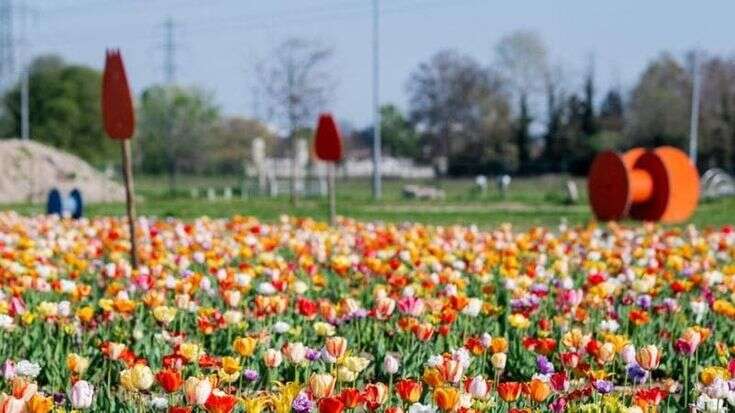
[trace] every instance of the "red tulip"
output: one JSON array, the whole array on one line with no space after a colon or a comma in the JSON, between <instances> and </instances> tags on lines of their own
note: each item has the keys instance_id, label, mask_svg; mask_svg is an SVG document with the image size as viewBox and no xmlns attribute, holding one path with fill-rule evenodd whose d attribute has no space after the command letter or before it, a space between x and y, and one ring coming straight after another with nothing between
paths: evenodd
<instances>
[{"instance_id":1,"label":"red tulip","mask_svg":"<svg viewBox=\"0 0 735 413\"><path fill-rule=\"evenodd\" d=\"M411 380L407 379L403 379L398 381L395 385L395 389L401 399L405 401L413 403L418 401L421 395L422 391L422 387L421 383Z\"/></svg>"},{"instance_id":2,"label":"red tulip","mask_svg":"<svg viewBox=\"0 0 735 413\"><path fill-rule=\"evenodd\" d=\"M345 409L345 405L340 398L334 397L327 397L319 400L318 405L319 413L340 413Z\"/></svg>"},{"instance_id":3,"label":"red tulip","mask_svg":"<svg viewBox=\"0 0 735 413\"><path fill-rule=\"evenodd\" d=\"M354 388L346 388L342 390L339 396L340 399L344 404L346 408L351 409L357 406L360 402L360 394L358 390Z\"/></svg>"},{"instance_id":4,"label":"red tulip","mask_svg":"<svg viewBox=\"0 0 735 413\"><path fill-rule=\"evenodd\" d=\"M225 393L220 390L213 390L204 405L205 408L208 413L230 413L236 405L237 401L237 397Z\"/></svg>"},{"instance_id":5,"label":"red tulip","mask_svg":"<svg viewBox=\"0 0 735 413\"><path fill-rule=\"evenodd\" d=\"M163 369L156 374L156 379L163 389L168 393L172 393L178 391L183 384L183 380L180 372L169 369Z\"/></svg>"}]
</instances>

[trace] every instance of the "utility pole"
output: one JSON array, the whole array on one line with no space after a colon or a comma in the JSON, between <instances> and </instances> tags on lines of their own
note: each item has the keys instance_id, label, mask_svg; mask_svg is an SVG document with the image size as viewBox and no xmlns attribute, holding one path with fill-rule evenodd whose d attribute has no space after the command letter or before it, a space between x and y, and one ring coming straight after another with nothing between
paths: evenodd
<instances>
[{"instance_id":1,"label":"utility pole","mask_svg":"<svg viewBox=\"0 0 735 413\"><path fill-rule=\"evenodd\" d=\"M30 139L29 110L29 64L28 60L29 54L28 27L28 6L24 0L19 9L21 22L21 32L19 44L20 46L20 59L19 57L21 80L21 137L24 141Z\"/></svg>"},{"instance_id":2,"label":"utility pole","mask_svg":"<svg viewBox=\"0 0 735 413\"><path fill-rule=\"evenodd\" d=\"M176 189L176 161L175 146L173 141L174 111L173 102L174 98L173 94L174 92L173 87L175 82L176 60L175 62L176 46L174 39L175 24L172 17L168 17L164 24L164 62L165 82L168 88L168 93L172 94L170 97L166 127L166 138L168 142L167 149L168 154L169 182L169 191L173 194Z\"/></svg>"},{"instance_id":3,"label":"utility pole","mask_svg":"<svg viewBox=\"0 0 735 413\"><path fill-rule=\"evenodd\" d=\"M699 51L695 50L693 54L693 84L691 106L690 131L689 156L695 165L697 164L698 150L698 130L699 116L700 94L701 81L700 77L699 56Z\"/></svg>"},{"instance_id":4,"label":"utility pole","mask_svg":"<svg viewBox=\"0 0 735 413\"><path fill-rule=\"evenodd\" d=\"M176 64L175 60L176 46L174 39L175 24L172 17L168 17L164 24L164 28L165 32L164 37L164 50L165 54L164 59L165 80L168 86L173 85L175 78Z\"/></svg>"},{"instance_id":5,"label":"utility pole","mask_svg":"<svg viewBox=\"0 0 735 413\"><path fill-rule=\"evenodd\" d=\"M381 167L381 121L379 91L379 4L379 0L373 0L373 111L373 185L373 198L378 201L382 196Z\"/></svg>"},{"instance_id":6,"label":"utility pole","mask_svg":"<svg viewBox=\"0 0 735 413\"><path fill-rule=\"evenodd\" d=\"M13 22L13 13L12 0L0 0L0 92L4 92L13 82L12 78L15 72L15 56Z\"/></svg>"}]
</instances>

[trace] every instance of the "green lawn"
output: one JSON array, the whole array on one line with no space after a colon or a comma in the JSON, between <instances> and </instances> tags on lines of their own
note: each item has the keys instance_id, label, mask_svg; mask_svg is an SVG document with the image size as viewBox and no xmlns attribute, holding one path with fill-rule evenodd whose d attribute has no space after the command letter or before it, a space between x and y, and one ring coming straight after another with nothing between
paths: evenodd
<instances>
[{"instance_id":1,"label":"green lawn","mask_svg":"<svg viewBox=\"0 0 735 413\"><path fill-rule=\"evenodd\" d=\"M362 220L376 220L392 222L413 221L434 224L475 224L483 228L490 228L506 222L523 228L535 225L557 225L564 220L572 224L582 224L592 219L586 200L585 183L583 179L576 179L580 192L581 202L576 205L565 205L563 184L567 178L558 176L546 176L533 178L514 179L507 197L502 199L492 184L485 196L475 193L472 180L449 180L431 183L446 190L446 199L441 201L423 201L402 199L401 191L406 181L385 181L384 186L384 199L380 202L372 201L369 180L338 181L338 214ZM154 216L171 216L188 219L200 216L224 217L236 214L256 216L264 220L273 220L284 214L327 220L326 198L303 198L294 209L285 194L275 198L257 196L241 199L238 194L230 201L218 200L192 199L188 192L191 187L203 188L211 186L221 189L227 186L238 187L237 177L183 177L178 180L178 191L176 197L169 194L164 177L138 177L136 184L137 194L143 198L137 205L139 214ZM703 226L735 223L732 213L735 209L735 198L703 202L692 219L693 223ZM122 204L96 204L88 206L87 215L123 215L125 210ZM25 214L43 213L44 205L4 205L1 209L13 209Z\"/></svg>"}]
</instances>

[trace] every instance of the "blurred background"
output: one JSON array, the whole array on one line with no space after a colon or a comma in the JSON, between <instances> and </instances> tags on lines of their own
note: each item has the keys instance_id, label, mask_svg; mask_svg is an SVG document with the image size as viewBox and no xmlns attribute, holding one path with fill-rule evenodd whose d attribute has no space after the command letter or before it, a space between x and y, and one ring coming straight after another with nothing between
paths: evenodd
<instances>
[{"instance_id":1,"label":"blurred background","mask_svg":"<svg viewBox=\"0 0 735 413\"><path fill-rule=\"evenodd\" d=\"M9 140L0 149L4 169L39 151L22 143L29 140L78 157L111 182L120 181L119 145L104 136L99 105L101 73L106 47L121 48L138 111L133 159L144 213L183 216L249 213L269 218L288 212L321 217L325 193L324 168L309 153L317 114L328 110L338 119L347 151L338 171L341 213L363 219L424 219L431 222L557 222L560 216L579 223L589 218L583 179L595 154L601 150L674 145L688 152L702 172L717 167L724 175L735 170L735 57L729 20L735 11L735 2L637 1L587 2L444 0L277 0L267 1L217 0L0 0L0 136ZM47 179L74 181L75 158L54 158L52 152L0 184L0 199L22 211L36 211L33 201L44 200ZM731 204L722 199L702 208L695 220L715 224ZM94 213L118 212L117 198L108 198L92 195Z\"/></svg>"}]
</instances>

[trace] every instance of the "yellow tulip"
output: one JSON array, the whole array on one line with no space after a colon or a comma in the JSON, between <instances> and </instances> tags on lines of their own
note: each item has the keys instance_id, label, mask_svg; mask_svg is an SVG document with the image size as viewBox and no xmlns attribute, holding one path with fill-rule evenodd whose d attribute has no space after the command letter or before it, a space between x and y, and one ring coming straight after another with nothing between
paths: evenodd
<instances>
[{"instance_id":1,"label":"yellow tulip","mask_svg":"<svg viewBox=\"0 0 735 413\"><path fill-rule=\"evenodd\" d=\"M188 361L194 361L198 359L200 354L200 350L198 345L193 343L182 343L179 348L180 354Z\"/></svg>"},{"instance_id":2,"label":"yellow tulip","mask_svg":"<svg viewBox=\"0 0 735 413\"><path fill-rule=\"evenodd\" d=\"M335 385L335 378L330 374L323 374L315 373L311 375L308 381L310 390L315 398L317 399L331 396Z\"/></svg>"},{"instance_id":3,"label":"yellow tulip","mask_svg":"<svg viewBox=\"0 0 735 413\"><path fill-rule=\"evenodd\" d=\"M250 337L240 337L234 340L233 345L234 350L239 354L244 357L250 357L254 352L258 342L257 339Z\"/></svg>"},{"instance_id":4,"label":"yellow tulip","mask_svg":"<svg viewBox=\"0 0 735 413\"><path fill-rule=\"evenodd\" d=\"M46 413L50 412L53 407L53 398L49 396L50 397L45 397L38 393L31 397L26 404L26 406L28 413Z\"/></svg>"},{"instance_id":5,"label":"yellow tulip","mask_svg":"<svg viewBox=\"0 0 735 413\"><path fill-rule=\"evenodd\" d=\"M231 356L227 356L222 358L222 368L227 374L231 374L236 373L240 371L240 362L239 358L229 357Z\"/></svg>"},{"instance_id":6,"label":"yellow tulip","mask_svg":"<svg viewBox=\"0 0 735 413\"><path fill-rule=\"evenodd\" d=\"M167 325L171 323L174 319L177 313L177 309L174 307L162 306L158 306L153 309L153 314L157 321L161 322L162 324Z\"/></svg>"},{"instance_id":7,"label":"yellow tulip","mask_svg":"<svg viewBox=\"0 0 735 413\"><path fill-rule=\"evenodd\" d=\"M324 322L317 322L313 325L315 332L318 336L328 336L326 337L333 336L336 332L335 327L331 324Z\"/></svg>"},{"instance_id":8,"label":"yellow tulip","mask_svg":"<svg viewBox=\"0 0 735 413\"><path fill-rule=\"evenodd\" d=\"M79 375L83 374L87 369L89 365L89 360L86 358L79 355L75 353L71 353L67 355L66 362L67 366L70 371Z\"/></svg>"},{"instance_id":9,"label":"yellow tulip","mask_svg":"<svg viewBox=\"0 0 735 413\"><path fill-rule=\"evenodd\" d=\"M154 376L150 368L147 365L137 364L131 369L131 379L133 384L137 389L142 390L146 390L150 388L154 382Z\"/></svg>"},{"instance_id":10,"label":"yellow tulip","mask_svg":"<svg viewBox=\"0 0 735 413\"><path fill-rule=\"evenodd\" d=\"M514 328L519 329L527 329L530 325L530 321L526 317L521 314L516 313L509 316L508 319L509 324Z\"/></svg>"}]
</instances>

